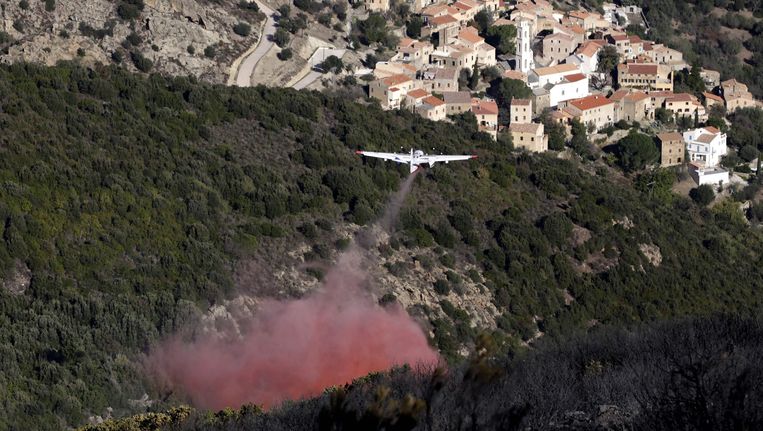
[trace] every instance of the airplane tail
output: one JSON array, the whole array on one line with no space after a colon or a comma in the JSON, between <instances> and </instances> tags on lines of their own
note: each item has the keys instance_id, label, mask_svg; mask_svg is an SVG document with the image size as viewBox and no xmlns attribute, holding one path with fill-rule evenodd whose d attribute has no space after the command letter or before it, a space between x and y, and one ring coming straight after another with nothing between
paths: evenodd
<instances>
[{"instance_id":1,"label":"airplane tail","mask_svg":"<svg viewBox=\"0 0 763 431\"><path fill-rule=\"evenodd\" d=\"M418 168L418 165L416 165L413 163L414 159L414 151L412 148L410 151L410 158L409 167L410 173L411 173L415 172Z\"/></svg>"}]
</instances>

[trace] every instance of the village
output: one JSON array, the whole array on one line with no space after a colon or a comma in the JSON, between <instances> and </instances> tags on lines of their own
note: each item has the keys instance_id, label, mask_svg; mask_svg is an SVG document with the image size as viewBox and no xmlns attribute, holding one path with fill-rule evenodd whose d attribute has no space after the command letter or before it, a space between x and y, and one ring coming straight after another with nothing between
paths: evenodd
<instances>
[{"instance_id":1,"label":"village","mask_svg":"<svg viewBox=\"0 0 763 431\"><path fill-rule=\"evenodd\" d=\"M722 157L727 154L726 134L714 125L705 124L714 109L729 114L740 108L761 106L745 85L733 79L721 81L719 72L695 67L685 61L681 52L625 31L638 26L643 34L648 34L648 24L640 8L604 3L604 13L583 10L557 11L547 0L524 0L515 4L494 0L459 0L451 4L414 1L411 12L419 14L423 23L419 39L401 38L394 54L388 61L375 62L367 94L385 109L409 110L433 121L450 121L451 114L474 113L480 130L497 140L501 134L509 134L514 147L532 152L549 151L549 136L540 117L548 118L564 126L568 137L574 122L582 123L590 134L610 132L614 125L645 125L667 117L671 120L668 127L661 123L659 133L653 134L660 151L660 167L685 165L696 184L724 185L729 183L729 172L721 166ZM473 77L485 70L499 73L501 79L517 81L529 89L526 96L503 102L487 95L483 88L466 88L458 83L464 72ZM701 95L674 91L675 75L683 71L698 76L704 85ZM370 11L384 12L390 8L389 0L373 0L365 5ZM485 40L487 35L500 43L499 49ZM480 31L478 21L484 24L487 19L489 25ZM510 37L511 48L506 49L506 34Z\"/></svg>"}]
</instances>

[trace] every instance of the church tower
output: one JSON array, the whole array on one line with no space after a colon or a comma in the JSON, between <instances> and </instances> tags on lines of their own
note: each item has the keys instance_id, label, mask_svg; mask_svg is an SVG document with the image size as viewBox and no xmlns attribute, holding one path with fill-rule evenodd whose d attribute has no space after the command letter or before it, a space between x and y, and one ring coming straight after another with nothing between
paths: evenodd
<instances>
[{"instance_id":1,"label":"church tower","mask_svg":"<svg viewBox=\"0 0 763 431\"><path fill-rule=\"evenodd\" d=\"M530 70L535 68L533 53L531 47L531 42L533 37L530 30L530 22L524 19L519 21L517 36L517 58L516 69L526 74Z\"/></svg>"}]
</instances>

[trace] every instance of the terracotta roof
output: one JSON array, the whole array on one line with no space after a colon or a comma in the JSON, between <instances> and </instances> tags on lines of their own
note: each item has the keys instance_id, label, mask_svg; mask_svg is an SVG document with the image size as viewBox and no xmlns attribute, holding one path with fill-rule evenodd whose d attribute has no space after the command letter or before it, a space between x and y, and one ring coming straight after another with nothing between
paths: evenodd
<instances>
[{"instance_id":1,"label":"terracotta roof","mask_svg":"<svg viewBox=\"0 0 763 431\"><path fill-rule=\"evenodd\" d=\"M690 102L695 100L695 98L691 95L687 93L676 93L668 98L665 103L672 102Z\"/></svg>"},{"instance_id":2,"label":"terracotta roof","mask_svg":"<svg viewBox=\"0 0 763 431\"><path fill-rule=\"evenodd\" d=\"M643 50L646 51L651 51L653 48L653 43L648 41L645 41L643 44Z\"/></svg>"},{"instance_id":3,"label":"terracotta roof","mask_svg":"<svg viewBox=\"0 0 763 431\"><path fill-rule=\"evenodd\" d=\"M438 16L433 18L428 21L431 27L432 26L436 26L448 24L453 23L457 23L458 21L451 15L441 15L443 16Z\"/></svg>"},{"instance_id":4,"label":"terracotta roof","mask_svg":"<svg viewBox=\"0 0 763 431\"><path fill-rule=\"evenodd\" d=\"M629 36L629 39L632 44L635 43L643 43L642 39L639 36L635 35L631 35L633 36Z\"/></svg>"},{"instance_id":5,"label":"terracotta roof","mask_svg":"<svg viewBox=\"0 0 763 431\"><path fill-rule=\"evenodd\" d=\"M466 103L471 103L471 94L467 91L449 91L442 93L444 100L447 104Z\"/></svg>"},{"instance_id":6,"label":"terracotta roof","mask_svg":"<svg viewBox=\"0 0 763 431\"><path fill-rule=\"evenodd\" d=\"M592 58L598 51L603 46L597 41L587 41L579 47L575 53L587 56Z\"/></svg>"},{"instance_id":7,"label":"terracotta roof","mask_svg":"<svg viewBox=\"0 0 763 431\"><path fill-rule=\"evenodd\" d=\"M477 34L472 32L465 29L461 30L458 34L458 38L474 44L484 41L484 39Z\"/></svg>"},{"instance_id":8,"label":"terracotta roof","mask_svg":"<svg viewBox=\"0 0 763 431\"><path fill-rule=\"evenodd\" d=\"M527 77L528 76L524 73L520 71L510 70L506 70L503 74L503 78L514 79L524 81L526 81Z\"/></svg>"},{"instance_id":9,"label":"terracotta roof","mask_svg":"<svg viewBox=\"0 0 763 431\"><path fill-rule=\"evenodd\" d=\"M540 134L540 129L542 126L542 124L536 123L511 123L509 126L510 131L514 132L527 133L531 133L536 135Z\"/></svg>"},{"instance_id":10,"label":"terracotta roof","mask_svg":"<svg viewBox=\"0 0 763 431\"><path fill-rule=\"evenodd\" d=\"M611 35L611 38L616 41L623 41L627 40L630 41L629 37L626 35Z\"/></svg>"},{"instance_id":11,"label":"terracotta roof","mask_svg":"<svg viewBox=\"0 0 763 431\"><path fill-rule=\"evenodd\" d=\"M573 100L568 103L573 106L582 111L586 111L595 108L615 103L601 95L592 95L582 98Z\"/></svg>"},{"instance_id":12,"label":"terracotta roof","mask_svg":"<svg viewBox=\"0 0 763 431\"><path fill-rule=\"evenodd\" d=\"M434 16L438 14L447 10L448 6L443 4L436 4L438 5L433 5L426 7L422 10L422 15L429 16Z\"/></svg>"},{"instance_id":13,"label":"terracotta roof","mask_svg":"<svg viewBox=\"0 0 763 431\"><path fill-rule=\"evenodd\" d=\"M490 100L472 99L472 112L476 115L497 115L499 111L497 105L495 101Z\"/></svg>"},{"instance_id":14,"label":"terracotta roof","mask_svg":"<svg viewBox=\"0 0 763 431\"><path fill-rule=\"evenodd\" d=\"M707 99L713 100L715 101L722 102L724 101L723 98L712 93L706 92L702 92L703 96Z\"/></svg>"},{"instance_id":15,"label":"terracotta roof","mask_svg":"<svg viewBox=\"0 0 763 431\"><path fill-rule=\"evenodd\" d=\"M665 132L667 133L663 133L657 134L657 138L662 142L676 141L680 141L683 142L683 136L680 134L676 132Z\"/></svg>"},{"instance_id":16,"label":"terracotta roof","mask_svg":"<svg viewBox=\"0 0 763 431\"><path fill-rule=\"evenodd\" d=\"M401 38L398 44L398 49L412 45L415 41L414 39L408 38Z\"/></svg>"},{"instance_id":17,"label":"terracotta roof","mask_svg":"<svg viewBox=\"0 0 763 431\"><path fill-rule=\"evenodd\" d=\"M657 97L669 97L673 96L674 93L671 91L664 90L666 91L653 91L649 93L648 93L650 97L654 98Z\"/></svg>"},{"instance_id":18,"label":"terracotta roof","mask_svg":"<svg viewBox=\"0 0 763 431\"><path fill-rule=\"evenodd\" d=\"M426 97L421 101L423 102L430 105L435 107L440 106L445 104L445 102L437 97L431 95Z\"/></svg>"},{"instance_id":19,"label":"terracotta roof","mask_svg":"<svg viewBox=\"0 0 763 431\"><path fill-rule=\"evenodd\" d=\"M569 82L576 82L581 80L586 79L586 75L585 75L581 73L573 73L575 74L566 75L564 78Z\"/></svg>"},{"instance_id":20,"label":"terracotta roof","mask_svg":"<svg viewBox=\"0 0 763 431\"><path fill-rule=\"evenodd\" d=\"M392 75L381 80L385 85L390 86L395 86L412 80L409 76L402 74L395 74L397 75Z\"/></svg>"},{"instance_id":21,"label":"terracotta roof","mask_svg":"<svg viewBox=\"0 0 763 431\"><path fill-rule=\"evenodd\" d=\"M625 100L631 102L637 102L651 97L647 94L642 92L634 92L625 96Z\"/></svg>"},{"instance_id":22,"label":"terracotta roof","mask_svg":"<svg viewBox=\"0 0 763 431\"><path fill-rule=\"evenodd\" d=\"M711 133L716 134L720 133L720 130L713 126L708 126L704 127L705 130Z\"/></svg>"},{"instance_id":23,"label":"terracotta roof","mask_svg":"<svg viewBox=\"0 0 763 431\"><path fill-rule=\"evenodd\" d=\"M623 70L627 73L632 74L650 75L654 75L658 73L658 65L654 64L630 63L618 65L618 69Z\"/></svg>"},{"instance_id":24,"label":"terracotta roof","mask_svg":"<svg viewBox=\"0 0 763 431\"><path fill-rule=\"evenodd\" d=\"M584 28L578 25L573 25L568 25L563 27L577 34L585 34L586 32Z\"/></svg>"},{"instance_id":25,"label":"terracotta roof","mask_svg":"<svg viewBox=\"0 0 763 431\"><path fill-rule=\"evenodd\" d=\"M422 89L413 89L407 93L407 96L409 96L415 99L416 99L428 96L429 94L428 92Z\"/></svg>"},{"instance_id":26,"label":"terracotta roof","mask_svg":"<svg viewBox=\"0 0 763 431\"><path fill-rule=\"evenodd\" d=\"M579 69L575 65L569 64L562 64L554 66L546 67L532 69L538 76L542 76L561 73L568 73L566 72L575 73L579 73Z\"/></svg>"},{"instance_id":27,"label":"terracotta roof","mask_svg":"<svg viewBox=\"0 0 763 431\"><path fill-rule=\"evenodd\" d=\"M714 134L703 134L698 137L695 140L702 143L709 144L715 139L716 135Z\"/></svg>"},{"instance_id":28,"label":"terracotta roof","mask_svg":"<svg viewBox=\"0 0 763 431\"><path fill-rule=\"evenodd\" d=\"M558 32L560 33L555 33L544 38L544 41L558 39L570 42L574 41L574 40L573 36L567 34L562 32Z\"/></svg>"},{"instance_id":29,"label":"terracotta roof","mask_svg":"<svg viewBox=\"0 0 763 431\"><path fill-rule=\"evenodd\" d=\"M583 11L572 11L568 13L568 16L580 19L583 19L588 18L592 16L589 12Z\"/></svg>"},{"instance_id":30,"label":"terracotta roof","mask_svg":"<svg viewBox=\"0 0 763 431\"><path fill-rule=\"evenodd\" d=\"M613 101L617 101L618 102L622 100L629 94L629 90L625 89L619 89L609 96L609 99Z\"/></svg>"},{"instance_id":31,"label":"terracotta roof","mask_svg":"<svg viewBox=\"0 0 763 431\"><path fill-rule=\"evenodd\" d=\"M529 99L520 99L512 98L510 104L511 106L516 105L527 106L531 105L531 100Z\"/></svg>"}]
</instances>

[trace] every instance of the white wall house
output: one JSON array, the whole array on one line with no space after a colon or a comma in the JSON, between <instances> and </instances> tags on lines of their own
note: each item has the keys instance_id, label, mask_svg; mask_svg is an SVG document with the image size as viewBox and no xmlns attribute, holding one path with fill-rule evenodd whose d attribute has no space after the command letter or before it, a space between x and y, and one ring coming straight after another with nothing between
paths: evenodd
<instances>
[{"instance_id":1,"label":"white wall house","mask_svg":"<svg viewBox=\"0 0 763 431\"><path fill-rule=\"evenodd\" d=\"M528 74L528 86L532 89L543 87L549 84L556 84L562 81L568 75L580 74L581 70L577 66L570 64L561 64L555 66L538 68L530 70Z\"/></svg>"},{"instance_id":2,"label":"white wall house","mask_svg":"<svg viewBox=\"0 0 763 431\"><path fill-rule=\"evenodd\" d=\"M722 156L726 155L727 151L727 135L714 127L706 127L692 130L683 133L683 136L689 156L688 160L692 162L699 162L706 168L716 167L720 164Z\"/></svg>"},{"instance_id":3,"label":"white wall house","mask_svg":"<svg viewBox=\"0 0 763 431\"><path fill-rule=\"evenodd\" d=\"M554 107L564 101L581 98L589 95L589 81L586 75L579 73L577 74L567 75L558 83L549 88L550 107Z\"/></svg>"}]
</instances>

